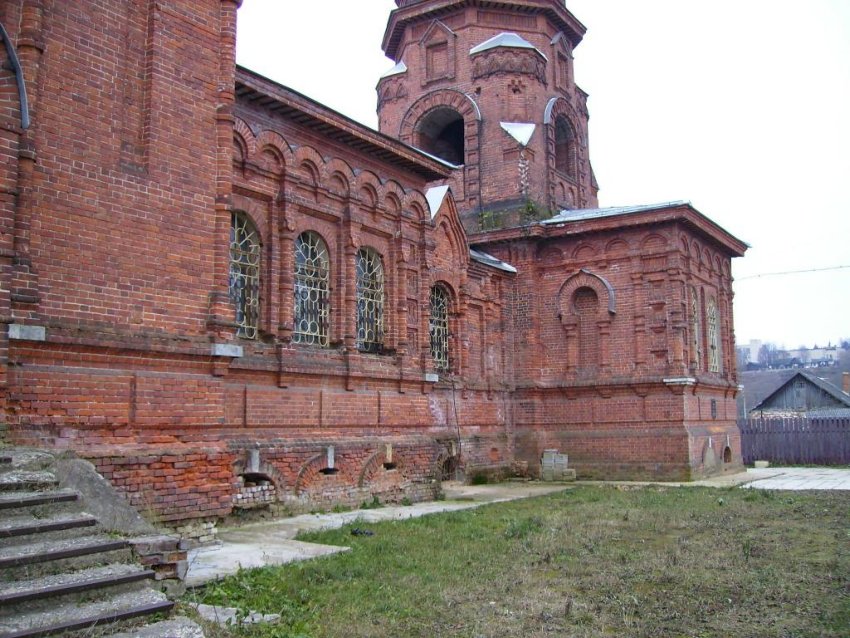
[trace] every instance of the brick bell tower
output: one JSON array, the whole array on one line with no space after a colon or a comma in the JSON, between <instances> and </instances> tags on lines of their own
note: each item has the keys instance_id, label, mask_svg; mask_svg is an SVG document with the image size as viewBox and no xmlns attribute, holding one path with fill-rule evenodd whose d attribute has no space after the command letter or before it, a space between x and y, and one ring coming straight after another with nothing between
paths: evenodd
<instances>
[{"instance_id":1,"label":"brick bell tower","mask_svg":"<svg viewBox=\"0 0 850 638\"><path fill-rule=\"evenodd\" d=\"M382 44L384 52L397 64L380 79L377 87L380 130L458 166L450 183L467 230L473 232L517 224L550 216L560 210L597 207L597 187L589 160L587 94L574 84L573 53L586 29L566 8L564 0L395 0L398 8L391 13Z\"/></svg>"}]
</instances>

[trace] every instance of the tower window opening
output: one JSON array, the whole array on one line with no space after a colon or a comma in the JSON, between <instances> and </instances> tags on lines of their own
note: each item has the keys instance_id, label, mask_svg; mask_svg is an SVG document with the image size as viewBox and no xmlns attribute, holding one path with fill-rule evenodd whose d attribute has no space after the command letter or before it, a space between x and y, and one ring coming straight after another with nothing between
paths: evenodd
<instances>
[{"instance_id":1,"label":"tower window opening","mask_svg":"<svg viewBox=\"0 0 850 638\"><path fill-rule=\"evenodd\" d=\"M575 132L566 117L560 116L556 118L555 129L555 169L562 173L574 180L577 178L577 149Z\"/></svg>"},{"instance_id":2,"label":"tower window opening","mask_svg":"<svg viewBox=\"0 0 850 638\"><path fill-rule=\"evenodd\" d=\"M440 107L430 112L423 120L418 127L417 146L427 152L455 165L465 164L465 129L463 117L453 109L446 107Z\"/></svg>"}]
</instances>

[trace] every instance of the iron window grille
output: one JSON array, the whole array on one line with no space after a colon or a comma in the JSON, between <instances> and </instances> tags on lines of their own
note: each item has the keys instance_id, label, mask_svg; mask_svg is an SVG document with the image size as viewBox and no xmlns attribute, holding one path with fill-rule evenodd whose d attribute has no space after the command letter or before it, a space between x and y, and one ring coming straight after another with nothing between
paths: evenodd
<instances>
[{"instance_id":1,"label":"iron window grille","mask_svg":"<svg viewBox=\"0 0 850 638\"><path fill-rule=\"evenodd\" d=\"M317 233L307 231L297 237L295 244L294 326L293 339L295 343L324 347L329 346L329 258L327 246Z\"/></svg>"},{"instance_id":2,"label":"iron window grille","mask_svg":"<svg viewBox=\"0 0 850 638\"><path fill-rule=\"evenodd\" d=\"M246 215L240 212L233 212L231 216L229 287L229 295L234 306L237 337L256 339L258 333L260 290L260 270L261 248L258 232Z\"/></svg>"},{"instance_id":3,"label":"iron window grille","mask_svg":"<svg viewBox=\"0 0 850 638\"><path fill-rule=\"evenodd\" d=\"M449 325L448 320L449 298L448 294L442 286L432 286L430 293L430 315L429 328L431 353L436 371L448 372L450 368L449 353Z\"/></svg>"},{"instance_id":4,"label":"iron window grille","mask_svg":"<svg viewBox=\"0 0 850 638\"><path fill-rule=\"evenodd\" d=\"M357 312L357 330L356 345L358 349L364 352L380 352L383 346L384 334L384 274L380 256L374 250L367 248L361 248L356 255L356 290Z\"/></svg>"},{"instance_id":5,"label":"iron window grille","mask_svg":"<svg viewBox=\"0 0 850 638\"><path fill-rule=\"evenodd\" d=\"M707 316L707 332L709 344L709 372L716 373L720 373L720 346L718 316L718 312L716 300L712 298L708 301Z\"/></svg>"},{"instance_id":6,"label":"iron window grille","mask_svg":"<svg viewBox=\"0 0 850 638\"><path fill-rule=\"evenodd\" d=\"M692 287L690 291L691 337L691 341L692 359L695 369L699 370L701 366L701 346L699 300L697 289Z\"/></svg>"}]
</instances>

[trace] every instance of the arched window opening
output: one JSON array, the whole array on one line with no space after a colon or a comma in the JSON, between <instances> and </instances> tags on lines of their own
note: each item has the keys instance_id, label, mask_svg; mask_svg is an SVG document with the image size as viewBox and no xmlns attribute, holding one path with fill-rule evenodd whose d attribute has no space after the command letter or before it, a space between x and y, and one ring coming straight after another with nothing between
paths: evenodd
<instances>
[{"instance_id":1,"label":"arched window opening","mask_svg":"<svg viewBox=\"0 0 850 638\"><path fill-rule=\"evenodd\" d=\"M327 347L329 343L329 259L327 245L316 232L304 232L297 237L295 244L294 321L293 342L308 345Z\"/></svg>"},{"instance_id":2,"label":"arched window opening","mask_svg":"<svg viewBox=\"0 0 850 638\"><path fill-rule=\"evenodd\" d=\"M448 372L450 368L449 349L449 326L448 322L449 296L444 287L437 285L431 288L430 297L430 315L429 328L431 353L436 371Z\"/></svg>"},{"instance_id":3,"label":"arched window opening","mask_svg":"<svg viewBox=\"0 0 850 638\"><path fill-rule=\"evenodd\" d=\"M715 373L719 373L721 369L720 362L720 346L719 321L717 304L715 299L711 298L708 303L707 310L707 332L709 347L709 372Z\"/></svg>"},{"instance_id":4,"label":"arched window opening","mask_svg":"<svg viewBox=\"0 0 850 638\"><path fill-rule=\"evenodd\" d=\"M702 363L701 350L700 309L699 296L696 288L691 287L690 292L690 315L691 337L691 359L693 370L700 370Z\"/></svg>"},{"instance_id":5,"label":"arched window opening","mask_svg":"<svg viewBox=\"0 0 850 638\"><path fill-rule=\"evenodd\" d=\"M364 352L380 352L383 346L384 328L383 320L384 298L384 277L383 268L380 256L374 250L367 248L361 248L356 255L356 289L357 311L357 333L356 344L358 349Z\"/></svg>"},{"instance_id":6,"label":"arched window opening","mask_svg":"<svg viewBox=\"0 0 850 638\"><path fill-rule=\"evenodd\" d=\"M599 360L599 331L597 323L599 300L596 292L588 287L581 287L575 291L573 298L573 307L579 318L579 366L591 366L597 364Z\"/></svg>"},{"instance_id":7,"label":"arched window opening","mask_svg":"<svg viewBox=\"0 0 850 638\"><path fill-rule=\"evenodd\" d=\"M447 107L438 107L427 114L417 128L417 137L416 144L420 149L455 165L461 165L465 163L465 129L463 117L454 109Z\"/></svg>"},{"instance_id":8,"label":"arched window opening","mask_svg":"<svg viewBox=\"0 0 850 638\"><path fill-rule=\"evenodd\" d=\"M229 295L234 306L237 337L256 339L258 330L259 316L261 246L257 230L245 214L235 210L231 216L229 286Z\"/></svg>"},{"instance_id":9,"label":"arched window opening","mask_svg":"<svg viewBox=\"0 0 850 638\"><path fill-rule=\"evenodd\" d=\"M572 126L567 118L560 114L556 119L555 126L555 166L557 170L574 180L577 179L577 153L576 136Z\"/></svg>"}]
</instances>

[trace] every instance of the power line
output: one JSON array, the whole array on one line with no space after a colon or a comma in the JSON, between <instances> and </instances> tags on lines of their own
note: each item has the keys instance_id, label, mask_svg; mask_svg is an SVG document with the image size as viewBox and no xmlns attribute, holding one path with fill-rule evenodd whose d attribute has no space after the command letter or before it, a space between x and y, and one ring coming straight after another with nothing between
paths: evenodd
<instances>
[{"instance_id":1,"label":"power line","mask_svg":"<svg viewBox=\"0 0 850 638\"><path fill-rule=\"evenodd\" d=\"M765 273L735 278L736 282L752 279L765 277L807 273L839 270L846 269L850 269L850 265L842 265L837 266L798 270Z\"/></svg>"}]
</instances>

